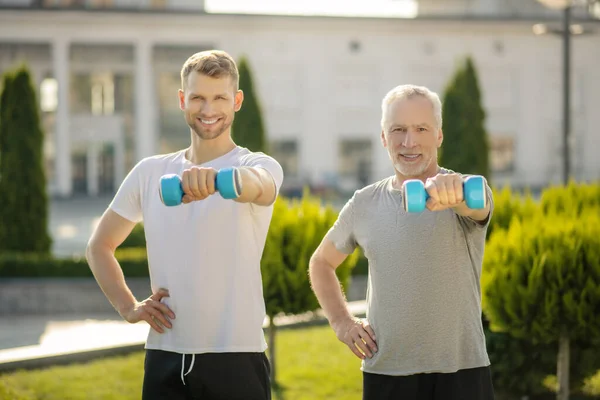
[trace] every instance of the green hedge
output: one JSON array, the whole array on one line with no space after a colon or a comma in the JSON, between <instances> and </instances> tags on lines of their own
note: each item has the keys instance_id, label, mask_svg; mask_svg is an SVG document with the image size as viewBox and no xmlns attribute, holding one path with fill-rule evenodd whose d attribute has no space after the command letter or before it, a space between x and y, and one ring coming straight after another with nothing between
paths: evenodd
<instances>
[{"instance_id":1,"label":"green hedge","mask_svg":"<svg viewBox=\"0 0 600 400\"><path fill-rule=\"evenodd\" d=\"M0 255L0 277L5 278L42 278L53 277L57 278L74 277L93 277L86 258L58 258L44 255L13 253ZM131 248L129 249L118 249L115 255L123 269L125 277L146 277L149 275L145 248Z\"/></svg>"},{"instance_id":2,"label":"green hedge","mask_svg":"<svg viewBox=\"0 0 600 400\"><path fill-rule=\"evenodd\" d=\"M570 293L576 301L597 304L600 293L600 267L598 263L598 240L600 220L600 185L596 183L571 183L565 187L555 186L545 189L536 202L529 194L515 195L507 188L494 192L496 206L485 254L482 279L483 306L487 346L493 368L494 385L504 393L517 399L522 396L551 395L551 391L544 382L556 372L557 342L533 343L542 331L551 336L552 329L548 327L554 309L559 310L562 303L554 300L565 296L567 287L581 288ZM600 368L600 352L597 347L600 336L589 333L571 342L571 385L574 393L580 393L584 380ZM565 321L569 318L593 320L589 306L575 304L568 316L566 310L557 317ZM514 320L519 315L522 321L510 332L494 328L508 318ZM568 330L576 332L580 324L571 323ZM547 243L548 232L553 233L554 242ZM489 302L497 302L493 313L489 306ZM559 246L563 243L578 243L571 247ZM565 287L557 287L555 282L565 282ZM523 268L509 267L518 262ZM518 339L516 330L521 332Z\"/></svg>"}]
</instances>

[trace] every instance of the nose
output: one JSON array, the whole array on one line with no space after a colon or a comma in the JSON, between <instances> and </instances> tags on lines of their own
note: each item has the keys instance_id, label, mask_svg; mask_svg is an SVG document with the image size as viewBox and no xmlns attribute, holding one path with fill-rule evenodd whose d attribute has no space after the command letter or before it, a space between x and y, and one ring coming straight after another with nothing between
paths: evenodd
<instances>
[{"instance_id":1,"label":"nose","mask_svg":"<svg viewBox=\"0 0 600 400\"><path fill-rule=\"evenodd\" d=\"M204 101L200 110L201 115L205 117L210 117L215 115L216 113L214 108L210 101Z\"/></svg>"},{"instance_id":2,"label":"nose","mask_svg":"<svg viewBox=\"0 0 600 400\"><path fill-rule=\"evenodd\" d=\"M415 138L415 134L412 130L408 129L404 137L404 139L402 143L403 147L410 148L415 147L416 143Z\"/></svg>"}]
</instances>

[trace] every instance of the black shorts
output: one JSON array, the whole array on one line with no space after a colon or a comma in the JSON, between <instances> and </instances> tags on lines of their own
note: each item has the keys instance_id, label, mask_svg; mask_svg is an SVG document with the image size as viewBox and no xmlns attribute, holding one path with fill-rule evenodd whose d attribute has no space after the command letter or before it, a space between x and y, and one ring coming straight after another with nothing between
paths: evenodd
<instances>
[{"instance_id":1,"label":"black shorts","mask_svg":"<svg viewBox=\"0 0 600 400\"><path fill-rule=\"evenodd\" d=\"M271 400L270 373L270 365L269 361L264 353L224 353L188 354L184 355L177 353L158 350L147 350L144 365L144 375L142 393L142 400L177 400L181 399L224 400Z\"/></svg>"},{"instance_id":2,"label":"black shorts","mask_svg":"<svg viewBox=\"0 0 600 400\"><path fill-rule=\"evenodd\" d=\"M454 373L441 373L419 374L404 376L393 376L374 374L363 372L363 400L494 400L494 394L490 367L477 368L461 370Z\"/></svg>"}]
</instances>

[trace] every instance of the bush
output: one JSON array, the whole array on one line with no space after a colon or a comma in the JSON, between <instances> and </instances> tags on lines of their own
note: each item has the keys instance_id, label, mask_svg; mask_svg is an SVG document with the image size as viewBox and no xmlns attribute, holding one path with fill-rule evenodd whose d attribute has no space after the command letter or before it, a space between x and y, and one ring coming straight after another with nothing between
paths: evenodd
<instances>
[{"instance_id":1,"label":"bush","mask_svg":"<svg viewBox=\"0 0 600 400\"><path fill-rule=\"evenodd\" d=\"M331 206L323 207L317 198L310 196L306 190L301 200L287 200L281 197L276 200L272 219L261 263L263 285L267 314L270 320L269 338L270 356L272 367L272 378L275 382L276 361L275 356L275 335L276 329L273 317L279 314L297 314L318 309L319 304L310 284L308 272L309 260L323 238L337 218L337 214ZM335 271L344 291L347 290L352 270L358 259L358 251L354 251Z\"/></svg>"},{"instance_id":2,"label":"bush","mask_svg":"<svg viewBox=\"0 0 600 400\"><path fill-rule=\"evenodd\" d=\"M600 208L600 183L577 183L572 181L566 186L552 186L545 189L542 193L540 203L542 210L545 214L560 214L572 216L579 216L588 209L593 208Z\"/></svg>"},{"instance_id":3,"label":"bush","mask_svg":"<svg viewBox=\"0 0 600 400\"><path fill-rule=\"evenodd\" d=\"M559 358L563 356L572 359L577 350L585 351L600 343L600 321L596 316L600 303L600 208L583 207L578 218L552 211L547 214L538 213L523 222L513 220L508 230L497 230L490 238L486 251L482 279L483 309L493 331L507 333L514 337L530 341L533 345L552 346L558 350ZM558 368L559 381L569 382L568 371ZM569 346L574 349L569 356ZM548 200L548 204L559 204ZM575 382L576 387L582 382Z\"/></svg>"},{"instance_id":4,"label":"bush","mask_svg":"<svg viewBox=\"0 0 600 400\"><path fill-rule=\"evenodd\" d=\"M0 255L0 277L5 278L72 278L94 277L85 258L56 258L52 256L41 254L8 253ZM145 277L149 276L145 249L132 249L117 250L115 254L123 270L126 277Z\"/></svg>"},{"instance_id":5,"label":"bush","mask_svg":"<svg viewBox=\"0 0 600 400\"><path fill-rule=\"evenodd\" d=\"M4 76L3 89L0 101L0 251L13 252L33 252L49 254L51 246L51 239L48 230L48 198L46 190L46 179L44 169L43 151L44 135L40 122L38 101L28 69L23 66L12 72L8 73Z\"/></svg>"},{"instance_id":6,"label":"bush","mask_svg":"<svg viewBox=\"0 0 600 400\"><path fill-rule=\"evenodd\" d=\"M247 57L242 57L238 63L239 75L239 88L244 92L244 100L241 108L236 114L231 127L232 138L235 143L252 151L268 153L268 144L266 138L265 126L262 114L262 107L258 98L253 81L253 76Z\"/></svg>"},{"instance_id":7,"label":"bush","mask_svg":"<svg viewBox=\"0 0 600 400\"><path fill-rule=\"evenodd\" d=\"M444 141L439 153L440 166L465 174L473 174L484 175L489 181L489 162L488 158L489 148L485 123L486 113L482 106L479 79L472 59L468 56L457 70L445 89L442 110Z\"/></svg>"},{"instance_id":8,"label":"bush","mask_svg":"<svg viewBox=\"0 0 600 400\"><path fill-rule=\"evenodd\" d=\"M494 206L494 212L487 231L488 240L493 232L499 229L508 229L513 220L523 221L525 219L532 217L541 211L538 203L534 201L530 193L526 193L523 195L515 193L507 185L502 189L493 188Z\"/></svg>"}]
</instances>

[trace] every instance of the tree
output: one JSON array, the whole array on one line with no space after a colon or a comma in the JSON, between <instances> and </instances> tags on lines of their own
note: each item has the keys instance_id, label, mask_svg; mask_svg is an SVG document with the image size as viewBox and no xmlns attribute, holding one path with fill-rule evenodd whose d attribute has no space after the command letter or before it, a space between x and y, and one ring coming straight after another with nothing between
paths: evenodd
<instances>
[{"instance_id":1,"label":"tree","mask_svg":"<svg viewBox=\"0 0 600 400\"><path fill-rule=\"evenodd\" d=\"M308 272L309 260L326 233L336 220L337 214L331 206L323 207L318 199L310 196L306 190L302 199L288 200L280 197L276 201L261 264L266 311L269 319L269 356L271 364L271 381L276 382L276 330L275 317L279 315L298 314L319 309L319 304L310 284ZM355 251L335 270L344 291L347 289L352 268L357 264L359 252Z\"/></svg>"},{"instance_id":2,"label":"tree","mask_svg":"<svg viewBox=\"0 0 600 400\"><path fill-rule=\"evenodd\" d=\"M440 165L460 173L484 175L489 181L489 148L487 134L485 128L485 112L481 103L481 94L475 67L471 58L467 57L463 65L460 65L445 90L442 112L444 139L440 155Z\"/></svg>"},{"instance_id":3,"label":"tree","mask_svg":"<svg viewBox=\"0 0 600 400\"><path fill-rule=\"evenodd\" d=\"M556 213L539 213L524 222L515 219L507 230L500 229L493 233L487 245L482 278L483 310L490 323L490 329L495 332L506 332L517 338L526 339L537 345L552 345L558 347L557 365L558 390L557 399L568 400L570 389L570 344L576 340L580 349L590 348L600 343L600 319L596 317L600 305L600 209L592 207L580 212L578 218Z\"/></svg>"},{"instance_id":4,"label":"tree","mask_svg":"<svg viewBox=\"0 0 600 400\"><path fill-rule=\"evenodd\" d=\"M242 57L238 64L239 74L239 88L244 92L244 100L241 109L237 112L232 125L232 137L235 143L252 151L257 151L267 153L268 149L267 143L265 137L265 130L262 115L261 107L255 92L252 76L249 64L246 58Z\"/></svg>"},{"instance_id":5,"label":"tree","mask_svg":"<svg viewBox=\"0 0 600 400\"><path fill-rule=\"evenodd\" d=\"M3 80L3 91L0 99L0 251L49 253L51 244L51 240L48 230L48 197L46 191L46 181L43 158L43 146L44 136L41 126L37 98L28 69L24 65L11 72L6 73Z\"/></svg>"}]
</instances>

